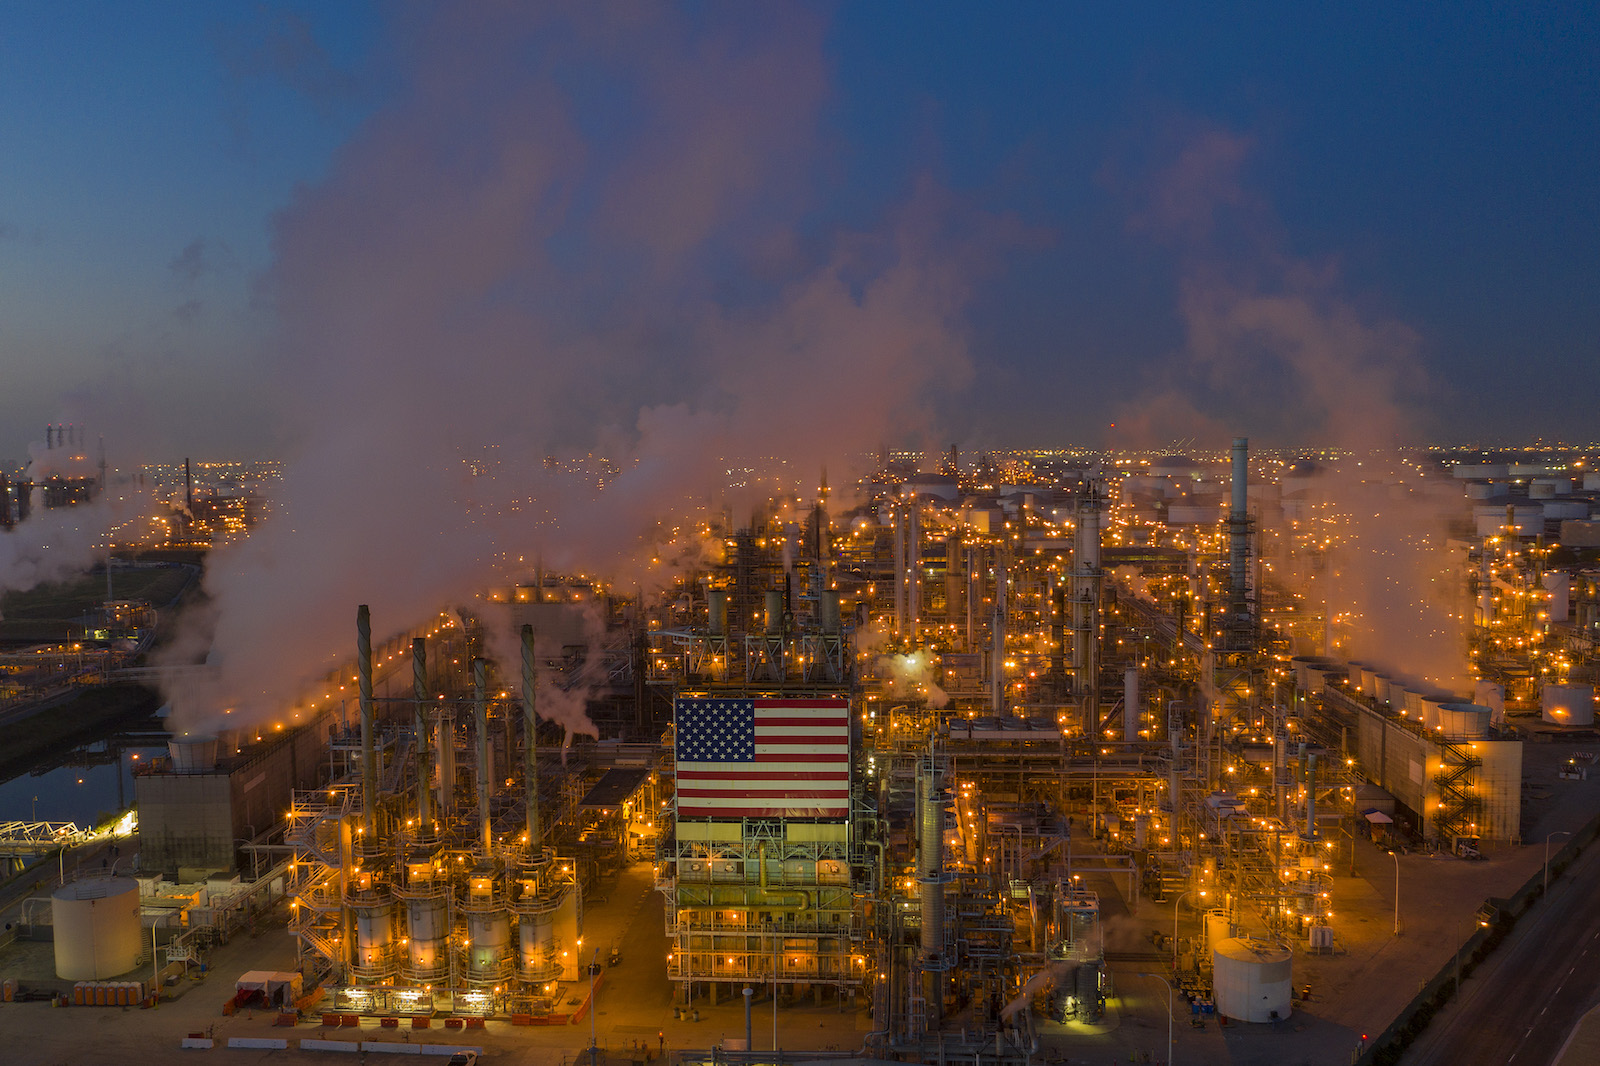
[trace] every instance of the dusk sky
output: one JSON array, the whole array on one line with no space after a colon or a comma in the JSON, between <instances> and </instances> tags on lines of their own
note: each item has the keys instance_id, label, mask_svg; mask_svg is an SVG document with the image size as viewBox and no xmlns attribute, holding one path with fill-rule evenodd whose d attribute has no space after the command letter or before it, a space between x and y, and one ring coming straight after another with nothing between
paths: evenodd
<instances>
[{"instance_id":1,"label":"dusk sky","mask_svg":"<svg viewBox=\"0 0 1600 1066\"><path fill-rule=\"evenodd\" d=\"M651 429L650 404L725 411L707 390L798 405L850 387L915 393L865 444L1152 446L1245 433L1268 444L1600 438L1600 19L1592 5L1108 5L1048 4L634 5L566 17L547 5L20 3L0 8L0 454L19 460L49 421L85 421L123 461L272 456L295 448L310 422L368 402L360 383L391 371L436 394L463 385L450 368L488 388L555 392L525 410L548 425L536 446L581 448ZM844 304L859 303L915 250L917 295L864 322L822 299L813 283L824 264ZM854 357L818 363L816 353L882 328L905 353L853 386ZM494 406L475 433L500 440L519 406ZM699 351L739 352L768 370L754 373Z\"/></svg>"}]
</instances>

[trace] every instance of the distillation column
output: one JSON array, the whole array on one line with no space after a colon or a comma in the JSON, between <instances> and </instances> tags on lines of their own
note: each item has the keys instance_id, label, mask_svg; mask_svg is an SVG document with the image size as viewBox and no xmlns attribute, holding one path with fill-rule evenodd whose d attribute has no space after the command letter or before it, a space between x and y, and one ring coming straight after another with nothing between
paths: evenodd
<instances>
[{"instance_id":1,"label":"distillation column","mask_svg":"<svg viewBox=\"0 0 1600 1066\"><path fill-rule=\"evenodd\" d=\"M1073 583L1074 675L1075 693L1082 701L1084 734L1093 737L1098 725L1099 700L1098 683L1098 613L1101 581L1099 497L1092 489L1078 504L1074 555Z\"/></svg>"},{"instance_id":2,"label":"distillation column","mask_svg":"<svg viewBox=\"0 0 1600 1066\"><path fill-rule=\"evenodd\" d=\"M1232 446L1232 468L1231 509L1229 519L1229 607L1230 623L1235 626L1247 626L1249 621L1248 583L1249 526L1248 499L1248 438L1240 437L1234 439Z\"/></svg>"},{"instance_id":3,"label":"distillation column","mask_svg":"<svg viewBox=\"0 0 1600 1066\"><path fill-rule=\"evenodd\" d=\"M432 758L429 741L428 714L428 688L426 668L426 639L419 637L412 640L415 714L418 822L424 834L428 834L433 825L430 782Z\"/></svg>"},{"instance_id":4,"label":"distillation column","mask_svg":"<svg viewBox=\"0 0 1600 1066\"><path fill-rule=\"evenodd\" d=\"M919 862L919 887L921 910L921 968L923 972L923 991L930 1027L936 1028L943 1015L943 973L949 962L944 948L946 943L943 854L944 822L944 793L936 766L930 760L924 767L920 821Z\"/></svg>"},{"instance_id":5,"label":"distillation column","mask_svg":"<svg viewBox=\"0 0 1600 1066\"><path fill-rule=\"evenodd\" d=\"M370 612L368 606L364 604L358 607L358 650L357 655L362 754L362 776L363 822L366 833L375 839L377 830L375 820L378 773L376 753L376 728L372 686L372 658Z\"/></svg>"},{"instance_id":6,"label":"distillation column","mask_svg":"<svg viewBox=\"0 0 1600 1066\"><path fill-rule=\"evenodd\" d=\"M488 728L488 714L486 662L482 657L475 657L472 661L474 692L474 710L477 752L477 802L479 818L479 838L482 852L486 857L492 853L492 828L490 816L490 802L492 770Z\"/></svg>"}]
</instances>

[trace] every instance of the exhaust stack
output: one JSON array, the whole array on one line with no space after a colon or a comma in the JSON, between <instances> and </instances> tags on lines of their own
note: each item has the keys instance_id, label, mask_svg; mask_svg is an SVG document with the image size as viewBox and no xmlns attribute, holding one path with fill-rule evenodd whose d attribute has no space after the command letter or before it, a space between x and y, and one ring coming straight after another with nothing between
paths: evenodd
<instances>
[{"instance_id":1,"label":"exhaust stack","mask_svg":"<svg viewBox=\"0 0 1600 1066\"><path fill-rule=\"evenodd\" d=\"M372 659L370 613L368 606L363 604L358 607L358 651L357 655L362 754L362 789L364 826L369 839L376 839L375 815L378 774L375 744L376 740L376 729L372 689Z\"/></svg>"},{"instance_id":2,"label":"exhaust stack","mask_svg":"<svg viewBox=\"0 0 1600 1066\"><path fill-rule=\"evenodd\" d=\"M486 858L492 851L492 830L490 818L490 799L492 771L488 729L486 687L486 661L480 657L472 659L478 773L477 778L477 802L479 814L481 847Z\"/></svg>"},{"instance_id":3,"label":"exhaust stack","mask_svg":"<svg viewBox=\"0 0 1600 1066\"><path fill-rule=\"evenodd\" d=\"M535 675L534 636L532 625L521 626L522 697L524 717L525 755L526 828L530 854L537 857L541 848L542 834L540 824L538 798L535 698Z\"/></svg>"},{"instance_id":4,"label":"exhaust stack","mask_svg":"<svg viewBox=\"0 0 1600 1066\"><path fill-rule=\"evenodd\" d=\"M426 670L426 639L418 637L412 640L415 709L416 761L418 774L417 799L419 823L425 835L431 829L433 818L430 778L432 765L428 726L428 690Z\"/></svg>"}]
</instances>

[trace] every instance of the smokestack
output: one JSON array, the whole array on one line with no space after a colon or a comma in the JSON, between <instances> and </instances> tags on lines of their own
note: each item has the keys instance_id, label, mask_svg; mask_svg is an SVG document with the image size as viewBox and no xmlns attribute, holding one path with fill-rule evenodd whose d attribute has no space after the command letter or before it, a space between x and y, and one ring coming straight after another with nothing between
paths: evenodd
<instances>
[{"instance_id":1,"label":"smokestack","mask_svg":"<svg viewBox=\"0 0 1600 1066\"><path fill-rule=\"evenodd\" d=\"M1229 519L1230 539L1229 579L1230 583L1230 614L1235 623L1244 623L1248 619L1249 609L1247 600L1249 531L1248 496L1248 438L1240 437L1234 439L1232 447L1232 506Z\"/></svg>"},{"instance_id":2,"label":"smokestack","mask_svg":"<svg viewBox=\"0 0 1600 1066\"><path fill-rule=\"evenodd\" d=\"M362 753L362 788L364 825L369 838L376 840L375 812L378 777L375 744L375 721L372 688L372 660L370 614L368 605L359 605L358 610L358 649L357 656Z\"/></svg>"},{"instance_id":3,"label":"smokestack","mask_svg":"<svg viewBox=\"0 0 1600 1066\"><path fill-rule=\"evenodd\" d=\"M185 481L186 507L188 513L192 518L193 512L193 496L192 479L190 459L187 456L184 463Z\"/></svg>"},{"instance_id":4,"label":"smokestack","mask_svg":"<svg viewBox=\"0 0 1600 1066\"><path fill-rule=\"evenodd\" d=\"M427 834L432 828L433 817L430 777L432 754L430 750L428 726L428 688L426 670L426 639L421 637L412 639L412 650L414 685L417 782L418 819L423 833Z\"/></svg>"},{"instance_id":5,"label":"smokestack","mask_svg":"<svg viewBox=\"0 0 1600 1066\"><path fill-rule=\"evenodd\" d=\"M486 661L479 656L472 660L474 691L474 707L477 747L477 804L479 813L481 846L485 857L490 855L492 848L492 832L490 814L491 771L487 713L488 705L486 694Z\"/></svg>"},{"instance_id":6,"label":"smokestack","mask_svg":"<svg viewBox=\"0 0 1600 1066\"><path fill-rule=\"evenodd\" d=\"M721 636L726 634L728 621L728 595L725 589L708 589L707 593L708 615L708 633L713 636Z\"/></svg>"},{"instance_id":7,"label":"smokestack","mask_svg":"<svg viewBox=\"0 0 1600 1066\"><path fill-rule=\"evenodd\" d=\"M535 702L535 674L534 635L532 626L526 624L521 627L522 704L524 716L525 758L526 828L531 858L536 860L541 853L542 835L539 818Z\"/></svg>"}]
</instances>

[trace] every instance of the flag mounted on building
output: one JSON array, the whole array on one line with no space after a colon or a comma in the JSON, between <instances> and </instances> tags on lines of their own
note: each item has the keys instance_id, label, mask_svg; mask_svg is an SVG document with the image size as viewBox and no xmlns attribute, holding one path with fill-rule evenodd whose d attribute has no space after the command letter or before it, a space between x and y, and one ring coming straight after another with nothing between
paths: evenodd
<instances>
[{"instance_id":1,"label":"flag mounted on building","mask_svg":"<svg viewBox=\"0 0 1600 1066\"><path fill-rule=\"evenodd\" d=\"M849 812L850 768L850 707L846 697L807 699L725 698L681 695L675 702L676 804L679 818L812 818L847 819Z\"/></svg>"}]
</instances>

